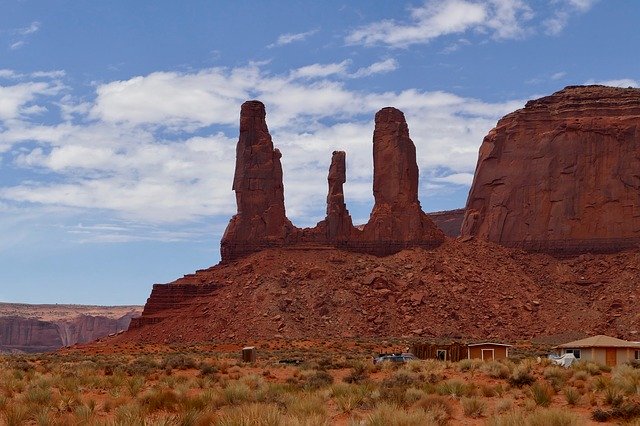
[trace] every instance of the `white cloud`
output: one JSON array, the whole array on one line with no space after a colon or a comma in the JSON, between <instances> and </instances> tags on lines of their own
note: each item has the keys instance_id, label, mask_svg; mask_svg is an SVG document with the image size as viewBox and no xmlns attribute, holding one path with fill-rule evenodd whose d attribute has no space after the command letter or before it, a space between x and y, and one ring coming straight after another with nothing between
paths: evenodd
<instances>
[{"instance_id":1,"label":"white cloud","mask_svg":"<svg viewBox=\"0 0 640 426\"><path fill-rule=\"evenodd\" d=\"M52 96L61 92L63 86L56 82L28 82L12 85L4 86L0 85L0 120L5 120L17 118L20 114L30 114L34 112L39 112L38 108L34 109L33 105L28 104L41 96Z\"/></svg>"},{"instance_id":2,"label":"white cloud","mask_svg":"<svg viewBox=\"0 0 640 426\"><path fill-rule=\"evenodd\" d=\"M28 27L22 28L17 31L19 34L24 35L29 35L35 33L39 30L41 26L40 22L36 21L33 21Z\"/></svg>"},{"instance_id":3,"label":"white cloud","mask_svg":"<svg viewBox=\"0 0 640 426\"><path fill-rule=\"evenodd\" d=\"M432 179L436 182L450 183L460 185L469 186L472 184L474 176L473 173L456 173L445 176Z\"/></svg>"},{"instance_id":4,"label":"white cloud","mask_svg":"<svg viewBox=\"0 0 640 426\"><path fill-rule=\"evenodd\" d=\"M628 87L633 87L637 88L640 87L640 84L638 80L628 78L619 79L603 80L598 81L593 79L587 81L585 84L590 85L602 85L606 86L627 88Z\"/></svg>"},{"instance_id":5,"label":"white cloud","mask_svg":"<svg viewBox=\"0 0 640 426\"><path fill-rule=\"evenodd\" d=\"M231 190L240 103L256 97L266 103L268 124L275 144L282 152L288 215L299 225L309 225L324 215L327 171L332 150L347 150L348 180L345 189L348 203L365 204L371 202L372 168L371 145L374 112L385 106L396 106L405 112L417 151L423 180L436 175L438 184L468 184L468 174L473 172L482 138L501 116L523 105L523 101L488 103L442 91L429 92L413 89L396 92L378 92L348 89L342 81L330 80L340 76L347 81L355 74L365 75L392 69L397 64L392 60L384 60L350 73L345 64L323 78L292 78L290 72L275 76L255 64L231 69L214 68L192 73L160 72L96 86L96 99L76 101L63 91L56 92L52 99L36 95L57 86L55 80L14 84L3 89L27 93L4 109L5 129L0 131L0 142L5 148L3 163L32 174L23 183L0 186L0 202L29 206L40 205L84 211L108 212L108 217L144 223L186 224L203 217L212 218L223 227L235 208L234 195ZM131 238L155 238L153 233L127 233L106 230L104 235L88 234L88 239L121 241ZM42 124L24 113L25 108L59 111L59 123Z\"/></svg>"},{"instance_id":6,"label":"white cloud","mask_svg":"<svg viewBox=\"0 0 640 426\"><path fill-rule=\"evenodd\" d=\"M333 75L342 75L346 74L348 65L350 64L350 60L345 60L339 63L321 64L314 64L298 68L290 72L291 78L321 78Z\"/></svg>"},{"instance_id":7,"label":"white cloud","mask_svg":"<svg viewBox=\"0 0 640 426\"><path fill-rule=\"evenodd\" d=\"M387 73L396 70L399 66L396 60L391 58L385 60L374 63L366 67L360 68L351 75L356 78L369 76L374 74Z\"/></svg>"},{"instance_id":8,"label":"white cloud","mask_svg":"<svg viewBox=\"0 0 640 426\"><path fill-rule=\"evenodd\" d=\"M447 0L443 1L428 1L423 6L411 10L411 22L405 24L389 20L380 21L358 28L347 35L346 40L347 44L362 44L368 46L384 44L394 47L406 47L412 44L425 43L439 36L463 32L470 28L481 24L487 19L486 10L483 5L468 1L460 0Z\"/></svg>"},{"instance_id":9,"label":"white cloud","mask_svg":"<svg viewBox=\"0 0 640 426\"><path fill-rule=\"evenodd\" d=\"M600 0L551 0L550 6L553 11L552 15L544 20L542 24L547 34L555 36L561 33L567 25L571 16L577 13L586 13Z\"/></svg>"},{"instance_id":10,"label":"white cloud","mask_svg":"<svg viewBox=\"0 0 640 426\"><path fill-rule=\"evenodd\" d=\"M485 34L496 40L519 39L537 33L540 26L549 34L556 35L564 29L572 15L587 12L598 0L548 0L548 4L544 5L539 2L528 2L524 0L425 0L422 6L412 8L407 19L403 21L385 20L371 23L352 30L345 38L347 44L368 46L383 45L395 48L405 48L414 44L424 44L440 37L466 33ZM445 48L444 53L449 53L460 48L461 44L455 43Z\"/></svg>"},{"instance_id":11,"label":"white cloud","mask_svg":"<svg viewBox=\"0 0 640 426\"><path fill-rule=\"evenodd\" d=\"M565 72L558 72L553 74L552 74L550 78L553 80L557 80L561 79L566 76L567 73Z\"/></svg>"},{"instance_id":12,"label":"white cloud","mask_svg":"<svg viewBox=\"0 0 640 426\"><path fill-rule=\"evenodd\" d=\"M297 33L286 33L279 36L275 43L273 43L267 46L269 48L290 44L296 42L303 41L307 38L317 33L319 31L316 29L305 32Z\"/></svg>"},{"instance_id":13,"label":"white cloud","mask_svg":"<svg viewBox=\"0 0 640 426\"><path fill-rule=\"evenodd\" d=\"M10 50L17 50L24 46L27 43L23 40L22 40L15 42L10 45Z\"/></svg>"}]
</instances>

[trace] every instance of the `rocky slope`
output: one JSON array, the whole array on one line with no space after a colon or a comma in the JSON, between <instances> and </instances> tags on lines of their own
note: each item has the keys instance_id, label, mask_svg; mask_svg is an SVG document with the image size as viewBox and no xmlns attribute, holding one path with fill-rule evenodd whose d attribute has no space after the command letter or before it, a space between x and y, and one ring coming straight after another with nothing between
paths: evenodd
<instances>
[{"instance_id":1,"label":"rocky slope","mask_svg":"<svg viewBox=\"0 0 640 426\"><path fill-rule=\"evenodd\" d=\"M472 338L518 340L577 331L590 334L607 334L640 341L640 251L626 252L613 255L588 255L562 260L543 254L533 254L488 243L450 240L432 251L418 248L383 257L334 250L269 249L237 261L219 265L187 276L167 285L156 285L141 318L133 321L131 330L117 339L155 343L182 341L194 342L215 339L239 340L279 336L308 338L374 336L456 336Z\"/></svg>"},{"instance_id":2,"label":"rocky slope","mask_svg":"<svg viewBox=\"0 0 640 426\"><path fill-rule=\"evenodd\" d=\"M128 329L131 318L139 316L142 310L140 306L125 306L111 307L68 305L35 305L0 303L0 352L41 352L50 351L78 343L86 343L105 336Z\"/></svg>"},{"instance_id":3,"label":"rocky slope","mask_svg":"<svg viewBox=\"0 0 640 426\"><path fill-rule=\"evenodd\" d=\"M502 118L482 143L473 184L469 195L462 236L473 236L510 246L518 246L532 250L573 253L589 251L616 251L621 248L636 247L640 242L640 104L640 89L627 89L598 86L570 86L550 96L528 102L524 108Z\"/></svg>"}]
</instances>

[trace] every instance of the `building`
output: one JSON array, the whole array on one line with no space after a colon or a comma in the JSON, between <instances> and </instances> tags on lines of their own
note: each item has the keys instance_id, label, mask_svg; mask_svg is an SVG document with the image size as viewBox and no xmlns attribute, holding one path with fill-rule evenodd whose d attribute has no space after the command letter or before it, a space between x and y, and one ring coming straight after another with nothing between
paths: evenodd
<instances>
[{"instance_id":1,"label":"building","mask_svg":"<svg viewBox=\"0 0 640 426\"><path fill-rule=\"evenodd\" d=\"M485 342L481 343L467 344L467 359L480 359L488 361L503 359L508 358L509 352L509 348L513 345L489 342Z\"/></svg>"},{"instance_id":2,"label":"building","mask_svg":"<svg viewBox=\"0 0 640 426\"><path fill-rule=\"evenodd\" d=\"M447 342L445 343L417 343L412 346L411 351L416 357L423 359L439 359L437 360L456 362L465 359L480 359L489 361L492 360L504 359L508 357L508 349L511 345L490 342L476 343Z\"/></svg>"},{"instance_id":3,"label":"building","mask_svg":"<svg viewBox=\"0 0 640 426\"><path fill-rule=\"evenodd\" d=\"M572 353L577 360L582 360L591 361L610 366L614 366L634 360L640 360L640 342L631 342L604 335L599 335L567 343L554 347L561 351L561 355Z\"/></svg>"}]
</instances>

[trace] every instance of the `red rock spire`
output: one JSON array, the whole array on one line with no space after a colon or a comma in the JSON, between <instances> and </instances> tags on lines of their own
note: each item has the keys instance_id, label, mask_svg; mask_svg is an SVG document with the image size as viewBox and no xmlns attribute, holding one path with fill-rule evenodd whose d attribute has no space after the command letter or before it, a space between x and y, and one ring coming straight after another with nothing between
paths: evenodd
<instances>
[{"instance_id":1,"label":"red rock spire","mask_svg":"<svg viewBox=\"0 0 640 426\"><path fill-rule=\"evenodd\" d=\"M410 138L407 124L403 113L396 108L387 107L380 110L375 117L375 128L373 138L374 175L373 190L375 202L369 222L364 226L363 239L369 241L386 241L402 243L414 242L427 243L444 241L444 235L424 213L418 200L418 171L415 146Z\"/></svg>"}]
</instances>

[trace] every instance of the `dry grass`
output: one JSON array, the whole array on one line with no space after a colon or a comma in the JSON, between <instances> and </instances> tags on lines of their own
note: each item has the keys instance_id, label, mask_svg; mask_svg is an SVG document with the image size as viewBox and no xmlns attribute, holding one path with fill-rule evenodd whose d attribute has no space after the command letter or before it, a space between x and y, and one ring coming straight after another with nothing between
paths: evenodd
<instances>
[{"instance_id":1,"label":"dry grass","mask_svg":"<svg viewBox=\"0 0 640 426\"><path fill-rule=\"evenodd\" d=\"M179 348L161 353L127 353L95 356L76 353L29 356L0 356L0 425L42 425L63 424L88 425L327 425L339 422L355 425L442 425L484 421L490 425L571 425L584 423L590 418L632 424L640 423L640 370L627 365L610 369L591 363L582 363L569 370L527 359L520 362L504 361L484 362L467 360L460 362L416 361L403 365L392 364L372 365L368 356L372 347L362 343L356 354L337 345L324 348L299 349L284 347L261 350L261 359L254 365L241 364L238 354ZM278 364L282 358L305 359L301 365Z\"/></svg>"}]
</instances>

